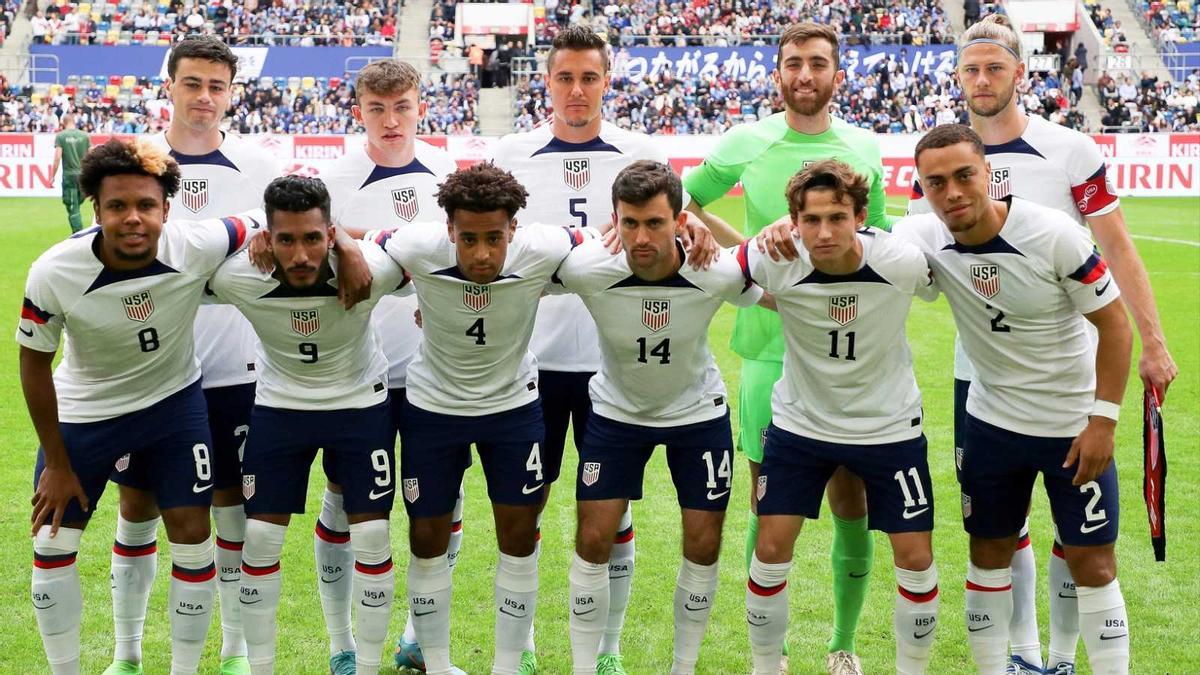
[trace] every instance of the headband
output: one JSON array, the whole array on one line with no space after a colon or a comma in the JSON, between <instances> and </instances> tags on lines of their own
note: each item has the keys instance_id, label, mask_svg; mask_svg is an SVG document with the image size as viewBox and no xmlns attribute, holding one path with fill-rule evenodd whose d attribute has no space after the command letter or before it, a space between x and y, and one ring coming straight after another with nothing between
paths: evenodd
<instances>
[{"instance_id":1,"label":"headband","mask_svg":"<svg viewBox=\"0 0 1200 675\"><path fill-rule=\"evenodd\" d=\"M992 44L1000 47L1012 55L1020 62L1022 58L1010 47L1006 44L998 40L984 37L985 38L976 38L969 41L962 45L958 51L960 56L967 47L978 44Z\"/></svg>"}]
</instances>

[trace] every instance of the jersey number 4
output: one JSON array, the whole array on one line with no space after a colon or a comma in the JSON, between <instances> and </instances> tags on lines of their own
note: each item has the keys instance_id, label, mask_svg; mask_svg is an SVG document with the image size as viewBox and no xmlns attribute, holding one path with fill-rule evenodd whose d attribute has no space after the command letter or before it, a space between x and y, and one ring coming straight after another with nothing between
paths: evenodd
<instances>
[{"instance_id":1,"label":"jersey number 4","mask_svg":"<svg viewBox=\"0 0 1200 675\"><path fill-rule=\"evenodd\" d=\"M484 318L480 317L474 321L471 325L465 332L466 336L475 338L475 345L486 345L486 334L484 328Z\"/></svg>"}]
</instances>

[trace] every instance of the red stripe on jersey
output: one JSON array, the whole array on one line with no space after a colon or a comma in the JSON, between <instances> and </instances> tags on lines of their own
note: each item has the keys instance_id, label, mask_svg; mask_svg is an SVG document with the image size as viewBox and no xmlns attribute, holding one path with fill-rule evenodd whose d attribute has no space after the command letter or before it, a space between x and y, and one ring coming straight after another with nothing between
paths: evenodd
<instances>
[{"instance_id":1,"label":"red stripe on jersey","mask_svg":"<svg viewBox=\"0 0 1200 675\"><path fill-rule=\"evenodd\" d=\"M933 600L938 596L939 590L937 586L927 592L921 593L910 591L898 585L898 591L901 596L912 602L919 603L925 603Z\"/></svg>"},{"instance_id":2,"label":"red stripe on jersey","mask_svg":"<svg viewBox=\"0 0 1200 675\"><path fill-rule=\"evenodd\" d=\"M254 566L243 563L242 567L242 571L246 574L253 576L264 576L280 571L280 563L277 562L267 566Z\"/></svg>"},{"instance_id":3,"label":"red stripe on jersey","mask_svg":"<svg viewBox=\"0 0 1200 675\"><path fill-rule=\"evenodd\" d=\"M584 242L584 236L582 231L578 229L567 227L562 228L567 234L571 242L571 247L574 248Z\"/></svg>"},{"instance_id":4,"label":"red stripe on jersey","mask_svg":"<svg viewBox=\"0 0 1200 675\"><path fill-rule=\"evenodd\" d=\"M760 596L767 597L773 596L783 590L787 585L786 581L778 586L772 587L765 587L758 584L751 579L748 582L748 589L753 593Z\"/></svg>"},{"instance_id":5,"label":"red stripe on jersey","mask_svg":"<svg viewBox=\"0 0 1200 675\"><path fill-rule=\"evenodd\" d=\"M737 260L743 276L747 284L753 283L752 275L748 262L748 248L752 240L747 240L738 247L737 254Z\"/></svg>"},{"instance_id":6,"label":"red stripe on jersey","mask_svg":"<svg viewBox=\"0 0 1200 675\"><path fill-rule=\"evenodd\" d=\"M356 561L355 566L356 571L364 574L375 575L383 574L389 571L393 568L393 563L391 557L387 560L378 564L369 564Z\"/></svg>"},{"instance_id":7,"label":"red stripe on jersey","mask_svg":"<svg viewBox=\"0 0 1200 675\"><path fill-rule=\"evenodd\" d=\"M1105 167L1102 163L1097 172L1081 184L1071 188L1072 194L1079 212L1085 216L1093 214L1109 206L1118 200L1118 196L1112 192L1107 180Z\"/></svg>"},{"instance_id":8,"label":"red stripe on jersey","mask_svg":"<svg viewBox=\"0 0 1200 675\"><path fill-rule=\"evenodd\" d=\"M226 550L241 551L243 548L243 542L236 542L227 540L217 537L216 542L217 547Z\"/></svg>"},{"instance_id":9,"label":"red stripe on jersey","mask_svg":"<svg viewBox=\"0 0 1200 675\"><path fill-rule=\"evenodd\" d=\"M1092 253L1086 261L1076 270L1069 275L1069 277L1085 285L1094 283L1103 277L1107 269L1107 264L1095 248Z\"/></svg>"},{"instance_id":10,"label":"red stripe on jersey","mask_svg":"<svg viewBox=\"0 0 1200 675\"><path fill-rule=\"evenodd\" d=\"M333 544L342 544L349 543L350 539L350 532L342 532L336 531L328 527L318 519L315 529L316 534L320 539Z\"/></svg>"},{"instance_id":11,"label":"red stripe on jersey","mask_svg":"<svg viewBox=\"0 0 1200 675\"><path fill-rule=\"evenodd\" d=\"M50 319L54 315L45 311L38 307L28 298L24 298L21 314L21 319L26 319L31 321L36 324L43 325Z\"/></svg>"},{"instance_id":12,"label":"red stripe on jersey","mask_svg":"<svg viewBox=\"0 0 1200 675\"><path fill-rule=\"evenodd\" d=\"M999 592L1010 591L1012 587L1011 584L1001 587L989 587L976 584L968 580L965 586L966 590L984 592Z\"/></svg>"},{"instance_id":13,"label":"red stripe on jersey","mask_svg":"<svg viewBox=\"0 0 1200 675\"><path fill-rule=\"evenodd\" d=\"M920 184L918 180L913 180L912 187L910 194L910 200L916 200L920 199L924 197L923 189Z\"/></svg>"},{"instance_id":14,"label":"red stripe on jersey","mask_svg":"<svg viewBox=\"0 0 1200 675\"><path fill-rule=\"evenodd\" d=\"M247 231L245 225L240 218L234 217L229 217L221 219L227 230L229 237L229 247L226 255L231 255L240 249L245 241Z\"/></svg>"},{"instance_id":15,"label":"red stripe on jersey","mask_svg":"<svg viewBox=\"0 0 1200 675\"><path fill-rule=\"evenodd\" d=\"M201 583L213 579L216 575L215 565L211 564L201 569L187 569L176 566L172 566L172 577L185 582L196 583Z\"/></svg>"},{"instance_id":16,"label":"red stripe on jersey","mask_svg":"<svg viewBox=\"0 0 1200 675\"><path fill-rule=\"evenodd\" d=\"M114 541L112 552L117 555L125 557L139 557L147 555L155 554L157 551L156 541L149 542L148 544L136 545L125 545L118 541Z\"/></svg>"}]
</instances>

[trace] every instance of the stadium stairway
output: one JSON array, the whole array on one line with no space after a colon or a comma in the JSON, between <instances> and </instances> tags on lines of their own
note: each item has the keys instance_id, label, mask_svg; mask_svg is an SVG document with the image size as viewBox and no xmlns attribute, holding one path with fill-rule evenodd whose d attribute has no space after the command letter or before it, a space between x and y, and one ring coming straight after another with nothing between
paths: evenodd
<instances>
[{"instance_id":1,"label":"stadium stairway","mask_svg":"<svg viewBox=\"0 0 1200 675\"><path fill-rule=\"evenodd\" d=\"M1129 0L1105 0L1102 4L1105 8L1110 9L1114 20L1120 22L1131 43L1130 53L1134 56L1134 64L1137 69L1134 73L1136 80L1140 75L1142 70L1148 70L1162 81L1170 80L1171 76L1159 54L1161 50L1135 14ZM1081 5L1080 14L1081 21L1090 22L1085 6Z\"/></svg>"},{"instance_id":2,"label":"stadium stairway","mask_svg":"<svg viewBox=\"0 0 1200 675\"><path fill-rule=\"evenodd\" d=\"M22 3L21 9L17 11L9 33L0 49L0 71L11 85L23 85L29 81L30 47L32 40L32 29L29 18L31 12L45 9L51 0L35 0L36 10L29 7L27 3Z\"/></svg>"},{"instance_id":3,"label":"stadium stairway","mask_svg":"<svg viewBox=\"0 0 1200 675\"><path fill-rule=\"evenodd\" d=\"M484 135L500 136L512 133L513 129L513 122L512 113L513 105L511 87L480 88L479 93L479 103L477 108L479 117L480 133Z\"/></svg>"},{"instance_id":4,"label":"stadium stairway","mask_svg":"<svg viewBox=\"0 0 1200 675\"><path fill-rule=\"evenodd\" d=\"M432 0L405 0L400 18L400 32L393 55L399 60L411 63L424 75L430 70L429 51L429 27L432 8Z\"/></svg>"}]
</instances>

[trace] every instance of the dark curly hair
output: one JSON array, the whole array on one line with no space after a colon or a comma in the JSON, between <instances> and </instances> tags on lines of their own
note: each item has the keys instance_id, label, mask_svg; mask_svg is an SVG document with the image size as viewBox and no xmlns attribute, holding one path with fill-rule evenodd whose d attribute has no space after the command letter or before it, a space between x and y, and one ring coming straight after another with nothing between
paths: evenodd
<instances>
[{"instance_id":1,"label":"dark curly hair","mask_svg":"<svg viewBox=\"0 0 1200 675\"><path fill-rule=\"evenodd\" d=\"M188 37L181 41L172 48L167 63L167 71L170 78L175 79L179 61L188 58L205 60L226 65L230 70L230 82L235 78L237 72L238 58L227 44L219 38L209 35Z\"/></svg>"},{"instance_id":2,"label":"dark curly hair","mask_svg":"<svg viewBox=\"0 0 1200 675\"><path fill-rule=\"evenodd\" d=\"M826 159L812 163L793 176L788 182L785 193L791 218L794 222L806 206L806 195L811 190L832 190L837 203L848 197L855 214L862 213L867 207L870 187L865 178L855 172L848 164L836 159Z\"/></svg>"},{"instance_id":3,"label":"dark curly hair","mask_svg":"<svg viewBox=\"0 0 1200 675\"><path fill-rule=\"evenodd\" d=\"M82 159L78 181L83 196L98 204L101 183L105 177L121 175L143 175L155 178L161 186L164 202L174 196L180 187L181 173L178 164L164 151L144 140L125 140L113 138L102 145L93 147Z\"/></svg>"},{"instance_id":4,"label":"dark curly hair","mask_svg":"<svg viewBox=\"0 0 1200 675\"><path fill-rule=\"evenodd\" d=\"M265 190L263 199L269 228L272 222L274 212L281 211L292 213L303 213L315 208L319 208L326 223L331 221L331 198L324 183L318 178L290 175L274 179Z\"/></svg>"},{"instance_id":5,"label":"dark curly hair","mask_svg":"<svg viewBox=\"0 0 1200 675\"><path fill-rule=\"evenodd\" d=\"M477 213L504 210L510 219L521 209L526 206L527 191L511 173L497 167L489 162L480 162L468 168L455 171L440 185L436 194L438 205L445 210L448 218L452 218L454 211L460 209Z\"/></svg>"},{"instance_id":6,"label":"dark curly hair","mask_svg":"<svg viewBox=\"0 0 1200 675\"><path fill-rule=\"evenodd\" d=\"M682 210L682 186L679 177L665 164L651 160L638 160L629 165L618 174L611 189L614 211L619 201L638 206L645 204L660 194L665 194L671 207L673 216L678 217Z\"/></svg>"}]
</instances>

